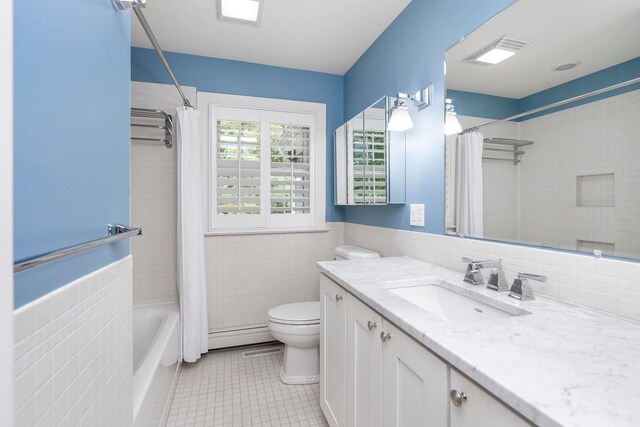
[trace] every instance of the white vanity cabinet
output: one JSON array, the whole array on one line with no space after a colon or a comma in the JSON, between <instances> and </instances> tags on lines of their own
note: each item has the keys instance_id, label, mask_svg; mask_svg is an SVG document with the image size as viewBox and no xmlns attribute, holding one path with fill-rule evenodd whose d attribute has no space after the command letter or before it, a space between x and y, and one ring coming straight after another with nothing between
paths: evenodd
<instances>
[{"instance_id":1,"label":"white vanity cabinet","mask_svg":"<svg viewBox=\"0 0 640 427\"><path fill-rule=\"evenodd\" d=\"M448 366L421 345L387 321L383 321L383 333L386 339L382 346L382 374L383 378L382 387L383 391L382 398L383 426L388 427L425 426L447 426L448 398L447 392L448 378Z\"/></svg>"},{"instance_id":2,"label":"white vanity cabinet","mask_svg":"<svg viewBox=\"0 0 640 427\"><path fill-rule=\"evenodd\" d=\"M348 294L346 320L347 324L346 339L346 361L347 413L347 425L361 427L382 427L382 342L380 334L384 327L382 317L352 295Z\"/></svg>"},{"instance_id":3,"label":"white vanity cabinet","mask_svg":"<svg viewBox=\"0 0 640 427\"><path fill-rule=\"evenodd\" d=\"M320 339L320 405L329 424L333 427L346 426L346 378L345 374L346 354L346 343L345 339L346 327L346 318L347 292L325 276L321 274L320 285L320 314L321 318Z\"/></svg>"},{"instance_id":4,"label":"white vanity cabinet","mask_svg":"<svg viewBox=\"0 0 640 427\"><path fill-rule=\"evenodd\" d=\"M320 282L321 320L320 345L320 405L331 427L410 427L415 426L450 427L522 427L531 425L486 391L448 365L419 343L327 277L322 274Z\"/></svg>"},{"instance_id":5,"label":"white vanity cabinet","mask_svg":"<svg viewBox=\"0 0 640 427\"><path fill-rule=\"evenodd\" d=\"M450 427L527 427L532 425L530 424L472 381L452 368L450 370L450 393L457 393L455 397L451 397L450 412ZM455 400L459 405L454 404Z\"/></svg>"}]
</instances>

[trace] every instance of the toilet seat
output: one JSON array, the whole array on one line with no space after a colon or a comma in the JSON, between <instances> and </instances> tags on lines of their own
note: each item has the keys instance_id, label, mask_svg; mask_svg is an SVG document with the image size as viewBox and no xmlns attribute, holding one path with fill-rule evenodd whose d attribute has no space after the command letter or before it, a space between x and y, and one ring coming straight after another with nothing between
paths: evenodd
<instances>
[{"instance_id":1,"label":"toilet seat","mask_svg":"<svg viewBox=\"0 0 640 427\"><path fill-rule=\"evenodd\" d=\"M275 307L268 311L268 320L274 323L286 325L315 325L320 323L320 307L319 302L304 302L287 304Z\"/></svg>"}]
</instances>

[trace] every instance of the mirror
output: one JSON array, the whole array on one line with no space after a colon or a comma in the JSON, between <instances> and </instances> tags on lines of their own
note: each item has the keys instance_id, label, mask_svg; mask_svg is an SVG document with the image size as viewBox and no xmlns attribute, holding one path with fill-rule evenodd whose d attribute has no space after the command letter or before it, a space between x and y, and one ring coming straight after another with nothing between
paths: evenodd
<instances>
[{"instance_id":1,"label":"mirror","mask_svg":"<svg viewBox=\"0 0 640 427\"><path fill-rule=\"evenodd\" d=\"M376 205L401 204L405 202L405 132L395 132L387 131L388 119L390 108L396 98L384 97L335 130L335 164L336 205Z\"/></svg>"},{"instance_id":2,"label":"mirror","mask_svg":"<svg viewBox=\"0 0 640 427\"><path fill-rule=\"evenodd\" d=\"M446 51L446 92L464 133L446 137L445 198L446 233L629 258L640 258L640 7L637 0L610 1L594 0L586 8L580 0L519 0ZM581 96L595 91L595 96Z\"/></svg>"}]
</instances>

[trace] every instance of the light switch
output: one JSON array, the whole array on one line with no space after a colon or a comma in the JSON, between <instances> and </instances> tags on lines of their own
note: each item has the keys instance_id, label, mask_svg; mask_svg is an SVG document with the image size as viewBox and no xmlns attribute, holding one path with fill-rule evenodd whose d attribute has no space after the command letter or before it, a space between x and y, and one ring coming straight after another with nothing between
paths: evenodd
<instances>
[{"instance_id":1,"label":"light switch","mask_svg":"<svg viewBox=\"0 0 640 427\"><path fill-rule=\"evenodd\" d=\"M414 226L425 227L425 215L424 217L425 205L423 204L410 204L410 225Z\"/></svg>"}]
</instances>

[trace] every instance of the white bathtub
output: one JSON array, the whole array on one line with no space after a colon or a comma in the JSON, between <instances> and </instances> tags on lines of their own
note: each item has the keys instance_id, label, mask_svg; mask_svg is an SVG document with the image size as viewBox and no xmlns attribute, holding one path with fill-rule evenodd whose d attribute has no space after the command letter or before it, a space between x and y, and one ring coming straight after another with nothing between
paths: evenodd
<instances>
[{"instance_id":1,"label":"white bathtub","mask_svg":"<svg viewBox=\"0 0 640 427\"><path fill-rule=\"evenodd\" d=\"M133 312L133 418L135 426L150 426L157 427L164 421L180 366L179 325L179 313L177 305L172 304L134 305Z\"/></svg>"}]
</instances>

